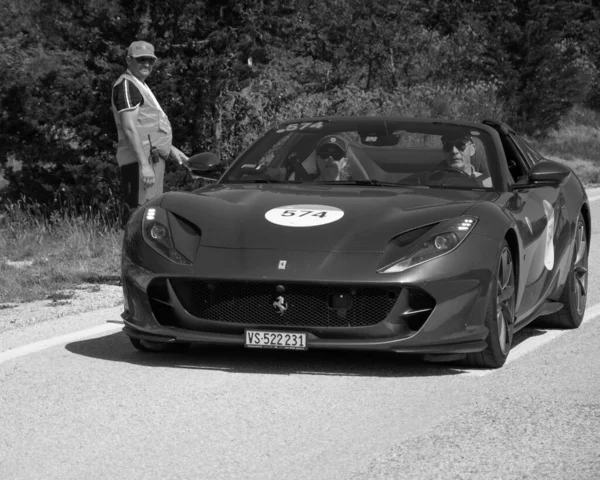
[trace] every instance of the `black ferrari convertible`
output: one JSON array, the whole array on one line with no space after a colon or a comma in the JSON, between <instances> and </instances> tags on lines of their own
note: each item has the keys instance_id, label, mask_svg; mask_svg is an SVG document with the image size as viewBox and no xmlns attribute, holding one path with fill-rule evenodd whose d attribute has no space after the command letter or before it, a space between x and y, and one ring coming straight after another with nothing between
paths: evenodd
<instances>
[{"instance_id":1,"label":"black ferrari convertible","mask_svg":"<svg viewBox=\"0 0 600 480\"><path fill-rule=\"evenodd\" d=\"M146 203L132 215L126 227L122 251L125 332L139 351L160 351L186 348L192 344L228 344L252 348L381 350L422 355L429 360L456 361L475 367L496 368L503 365L510 351L514 333L532 322L560 328L578 328L586 307L588 253L590 241L590 206L582 183L567 166L546 159L504 123L486 120L481 123L387 117L326 117L295 120L275 126L245 150L227 169L213 153L194 155L188 164L195 175L214 181L194 192L168 192Z\"/></svg>"}]
</instances>

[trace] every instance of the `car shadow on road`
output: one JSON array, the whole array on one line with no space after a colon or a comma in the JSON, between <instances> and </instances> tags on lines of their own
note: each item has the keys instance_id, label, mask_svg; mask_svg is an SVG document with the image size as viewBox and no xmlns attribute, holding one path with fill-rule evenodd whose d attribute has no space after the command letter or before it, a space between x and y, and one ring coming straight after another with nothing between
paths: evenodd
<instances>
[{"instance_id":1,"label":"car shadow on road","mask_svg":"<svg viewBox=\"0 0 600 480\"><path fill-rule=\"evenodd\" d=\"M415 377L461 375L462 369L453 364L424 362L421 356L381 352L341 351L328 350L288 351L255 349L227 346L194 346L184 353L147 353L136 351L124 333L119 332L110 335L68 343L65 347L69 352L79 355L107 361L128 363L146 367L152 367L209 370L236 373L281 375L317 375L383 377Z\"/></svg>"},{"instance_id":2,"label":"car shadow on road","mask_svg":"<svg viewBox=\"0 0 600 480\"><path fill-rule=\"evenodd\" d=\"M146 353L137 351L131 344L125 334L119 332L110 335L69 343L64 348L75 354L110 361L129 363L149 367L167 367L187 369L212 370L237 373L285 375L297 374L316 375L385 377L415 377L460 375L469 370L457 362L442 363L433 363L424 361L422 356L383 352L328 350L290 351L259 349L247 349L242 347L201 345L194 346L184 353ZM549 330L527 327L514 334L512 349L533 337L544 335Z\"/></svg>"},{"instance_id":3,"label":"car shadow on road","mask_svg":"<svg viewBox=\"0 0 600 480\"><path fill-rule=\"evenodd\" d=\"M514 349L515 347L531 338L541 336L547 333L548 330L527 326L521 330L516 333L513 338L512 347L510 348Z\"/></svg>"}]
</instances>

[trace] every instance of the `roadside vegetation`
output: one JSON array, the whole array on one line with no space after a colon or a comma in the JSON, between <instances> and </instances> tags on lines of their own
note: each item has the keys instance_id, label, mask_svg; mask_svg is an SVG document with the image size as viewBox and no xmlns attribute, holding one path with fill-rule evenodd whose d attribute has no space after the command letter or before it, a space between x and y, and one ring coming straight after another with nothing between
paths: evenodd
<instances>
[{"instance_id":1,"label":"roadside vegetation","mask_svg":"<svg viewBox=\"0 0 600 480\"><path fill-rule=\"evenodd\" d=\"M587 185L600 185L600 113L581 107L574 107L560 122L559 127L551 130L545 138L537 139L530 139L532 145L542 152L547 158L565 163L571 167L582 181Z\"/></svg>"},{"instance_id":2,"label":"roadside vegetation","mask_svg":"<svg viewBox=\"0 0 600 480\"><path fill-rule=\"evenodd\" d=\"M148 82L174 125L175 143L187 153L215 152L225 166L270 126L291 118L320 115L385 114L422 117L503 120L523 134L546 156L569 163L586 184L600 184L600 130L600 11L593 1L556 2L549 0L478 2L470 0L293 0L279 1L229 0L194 2L178 0L70 0L38 1L7 0L0 3L0 70L5 74L0 85L0 303L45 298L81 282L118 281L120 241L120 178L114 159L116 131L110 108L111 86L125 68L125 47L138 38L154 43L159 59ZM191 190L200 186L185 169L168 162L164 190Z\"/></svg>"},{"instance_id":3,"label":"roadside vegetation","mask_svg":"<svg viewBox=\"0 0 600 480\"><path fill-rule=\"evenodd\" d=\"M118 284L120 275L120 255L122 231L114 225L114 221L99 214L84 215L67 210L47 218L40 214L39 207L33 202L23 199L15 203L5 202L0 210L0 309L3 304L45 299L60 300L62 291L86 283L105 283Z\"/></svg>"}]
</instances>

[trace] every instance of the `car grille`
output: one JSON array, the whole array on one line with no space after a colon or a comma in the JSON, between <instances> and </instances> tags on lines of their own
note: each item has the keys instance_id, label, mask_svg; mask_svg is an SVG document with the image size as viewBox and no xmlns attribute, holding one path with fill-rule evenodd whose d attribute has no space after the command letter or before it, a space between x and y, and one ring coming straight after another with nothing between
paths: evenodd
<instances>
[{"instance_id":1,"label":"car grille","mask_svg":"<svg viewBox=\"0 0 600 480\"><path fill-rule=\"evenodd\" d=\"M313 327L362 327L374 325L384 320L396 302L401 289L367 288L341 286L302 284L291 284L279 287L279 292L276 284L266 283L225 282L211 283L197 280L181 279L170 279L171 285L183 307L192 315L201 318L220 322L259 325ZM287 309L283 312L272 304L278 301L279 296L283 297L282 305Z\"/></svg>"}]
</instances>

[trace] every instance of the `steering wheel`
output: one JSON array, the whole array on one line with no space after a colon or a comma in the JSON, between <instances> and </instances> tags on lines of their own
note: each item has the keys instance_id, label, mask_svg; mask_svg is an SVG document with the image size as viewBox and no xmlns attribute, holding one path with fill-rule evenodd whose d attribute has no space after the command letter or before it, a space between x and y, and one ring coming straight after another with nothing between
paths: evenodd
<instances>
[{"instance_id":1,"label":"steering wheel","mask_svg":"<svg viewBox=\"0 0 600 480\"><path fill-rule=\"evenodd\" d=\"M453 184L452 181L460 182L457 185L466 185L464 182L465 180L474 182L474 184L479 183L475 177L461 169L449 166L441 166L432 171L427 173L421 180L426 184L437 185L443 186L447 183ZM471 182L467 182L469 185Z\"/></svg>"},{"instance_id":2,"label":"steering wheel","mask_svg":"<svg viewBox=\"0 0 600 480\"><path fill-rule=\"evenodd\" d=\"M429 174L433 174L437 172L445 172L451 174L455 174L464 175L468 177L471 177L471 175L463 170L455 167L449 166L445 167L441 167L437 168L431 172Z\"/></svg>"}]
</instances>

